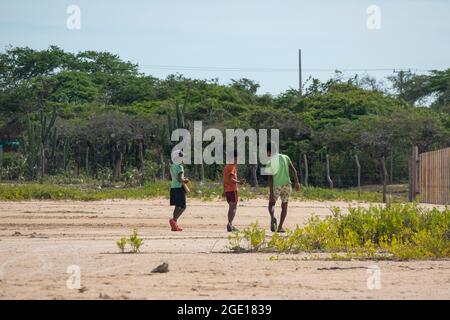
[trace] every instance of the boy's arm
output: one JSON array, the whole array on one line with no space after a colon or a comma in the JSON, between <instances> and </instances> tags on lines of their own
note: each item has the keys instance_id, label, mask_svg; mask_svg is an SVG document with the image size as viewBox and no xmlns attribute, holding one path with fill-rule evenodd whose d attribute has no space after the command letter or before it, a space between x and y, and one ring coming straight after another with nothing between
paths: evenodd
<instances>
[{"instance_id":1,"label":"boy's arm","mask_svg":"<svg viewBox=\"0 0 450 320\"><path fill-rule=\"evenodd\" d=\"M229 176L229 180L234 183L241 183L240 181L235 178L233 173L230 173Z\"/></svg>"},{"instance_id":2,"label":"boy's arm","mask_svg":"<svg viewBox=\"0 0 450 320\"><path fill-rule=\"evenodd\" d=\"M178 177L177 178L180 183L185 183L189 182L189 179L183 177L184 172L182 171L178 173Z\"/></svg>"},{"instance_id":3,"label":"boy's arm","mask_svg":"<svg viewBox=\"0 0 450 320\"><path fill-rule=\"evenodd\" d=\"M294 166L290 160L289 165L289 169L291 176L293 176L295 183L295 190L298 191L300 190L300 184L298 179L297 172Z\"/></svg>"}]
</instances>

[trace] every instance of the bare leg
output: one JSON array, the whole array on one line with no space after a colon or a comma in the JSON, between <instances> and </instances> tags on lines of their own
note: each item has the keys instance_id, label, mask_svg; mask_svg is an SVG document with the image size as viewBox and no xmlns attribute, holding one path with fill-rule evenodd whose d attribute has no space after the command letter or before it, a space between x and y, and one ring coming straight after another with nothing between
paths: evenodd
<instances>
[{"instance_id":1,"label":"bare leg","mask_svg":"<svg viewBox=\"0 0 450 320\"><path fill-rule=\"evenodd\" d=\"M268 209L270 215L272 219L274 218L274 214L275 212L274 207L276 203L274 202L269 202Z\"/></svg>"},{"instance_id":2,"label":"bare leg","mask_svg":"<svg viewBox=\"0 0 450 320\"><path fill-rule=\"evenodd\" d=\"M269 213L271 217L270 226L270 230L273 232L275 232L277 227L277 221L274 215L275 213L274 206L275 208L276 201L269 201L269 205L268 207Z\"/></svg>"},{"instance_id":3,"label":"bare leg","mask_svg":"<svg viewBox=\"0 0 450 320\"><path fill-rule=\"evenodd\" d=\"M289 202L286 202L281 204L282 212L281 210L280 222L278 228L279 230L282 229L283 224L287 215L288 203Z\"/></svg>"},{"instance_id":4,"label":"bare leg","mask_svg":"<svg viewBox=\"0 0 450 320\"><path fill-rule=\"evenodd\" d=\"M236 214L237 204L236 202L231 202L229 203L228 218L228 223L231 227L233 222L233 221Z\"/></svg>"},{"instance_id":5,"label":"bare leg","mask_svg":"<svg viewBox=\"0 0 450 320\"><path fill-rule=\"evenodd\" d=\"M176 222L177 220L180 216L181 216L185 209L186 208L176 207L175 208L173 214L173 218Z\"/></svg>"}]
</instances>

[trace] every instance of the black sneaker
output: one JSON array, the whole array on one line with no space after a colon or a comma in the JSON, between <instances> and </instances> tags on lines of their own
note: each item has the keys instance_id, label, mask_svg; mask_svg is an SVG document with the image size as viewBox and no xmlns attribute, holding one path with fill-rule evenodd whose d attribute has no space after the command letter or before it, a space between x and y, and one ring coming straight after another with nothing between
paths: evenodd
<instances>
[{"instance_id":1,"label":"black sneaker","mask_svg":"<svg viewBox=\"0 0 450 320\"><path fill-rule=\"evenodd\" d=\"M271 217L271 222L270 229L272 232L276 232L274 231L277 230L277 220L274 216L272 219Z\"/></svg>"},{"instance_id":2,"label":"black sneaker","mask_svg":"<svg viewBox=\"0 0 450 320\"><path fill-rule=\"evenodd\" d=\"M286 233L286 231L282 228L278 228L278 231L276 232L281 233Z\"/></svg>"},{"instance_id":3,"label":"black sneaker","mask_svg":"<svg viewBox=\"0 0 450 320\"><path fill-rule=\"evenodd\" d=\"M228 224L227 227L227 232L238 232L239 230L233 226Z\"/></svg>"}]
</instances>

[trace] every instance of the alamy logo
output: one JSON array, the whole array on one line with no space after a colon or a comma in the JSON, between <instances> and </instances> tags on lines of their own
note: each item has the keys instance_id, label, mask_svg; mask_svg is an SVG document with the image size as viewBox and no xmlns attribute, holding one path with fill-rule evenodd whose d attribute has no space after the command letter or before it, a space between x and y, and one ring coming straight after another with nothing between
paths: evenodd
<instances>
[{"instance_id":1,"label":"alamy logo","mask_svg":"<svg viewBox=\"0 0 450 320\"><path fill-rule=\"evenodd\" d=\"M70 274L70 275L66 281L66 287L71 290L80 289L81 287L81 270L79 266L77 265L71 265L67 267L66 272L66 273Z\"/></svg>"},{"instance_id":2,"label":"alamy logo","mask_svg":"<svg viewBox=\"0 0 450 320\"><path fill-rule=\"evenodd\" d=\"M272 154L276 154L279 149L279 129L270 129L270 142L268 135L268 129L225 129L225 139L222 131L215 128L210 128L203 132L203 126L202 121L194 121L193 138L190 131L186 129L177 129L172 132L171 137L171 141L178 142L172 149L172 162L182 162L186 164L215 164L233 163L234 159L234 150L237 150L237 164L250 164L267 163L270 158L267 151L267 144L270 143L272 147ZM224 140L226 157L224 159ZM204 142L210 143L203 148ZM261 174L268 174L263 169ZM247 154L246 150L248 150L248 158Z\"/></svg>"},{"instance_id":3,"label":"alamy logo","mask_svg":"<svg viewBox=\"0 0 450 320\"><path fill-rule=\"evenodd\" d=\"M366 283L369 290L379 290L381 287L381 272L380 268L376 265L372 265L368 267L366 272L369 276Z\"/></svg>"},{"instance_id":4,"label":"alamy logo","mask_svg":"<svg viewBox=\"0 0 450 320\"><path fill-rule=\"evenodd\" d=\"M81 10L79 6L77 5L69 5L66 10L66 13L70 15L69 16L66 21L66 25L67 29L72 30L77 30L81 29Z\"/></svg>"},{"instance_id":5,"label":"alamy logo","mask_svg":"<svg viewBox=\"0 0 450 320\"><path fill-rule=\"evenodd\" d=\"M381 9L379 6L375 5L371 5L367 8L366 12L368 16L367 20L366 25L369 30L380 30L381 28Z\"/></svg>"}]
</instances>

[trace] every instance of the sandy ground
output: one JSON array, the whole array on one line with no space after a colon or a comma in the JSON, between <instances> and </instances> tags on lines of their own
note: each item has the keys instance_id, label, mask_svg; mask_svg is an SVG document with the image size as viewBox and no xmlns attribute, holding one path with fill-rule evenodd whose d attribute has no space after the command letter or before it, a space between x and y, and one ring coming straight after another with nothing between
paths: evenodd
<instances>
[{"instance_id":1,"label":"sandy ground","mask_svg":"<svg viewBox=\"0 0 450 320\"><path fill-rule=\"evenodd\" d=\"M272 254L254 253L235 254L227 252L226 207L224 202L204 202L189 199L189 207L179 223L186 230L178 234L168 230L168 218L171 212L165 199L148 200L113 200L97 202L51 201L0 202L0 299L237 299L450 299L450 260L405 262L385 261L327 261L304 255L280 255L278 260L271 259ZM291 202L286 228L302 223L313 213L323 216L330 214L330 207L337 206L345 210L350 204L342 202ZM239 205L236 226L243 228L258 219L261 226L268 228L269 222L265 201L261 199L243 202ZM115 243L121 236L130 234L133 227L138 229L145 242L140 254L119 254ZM71 288L73 276L67 272L73 264L80 268L81 290ZM168 262L170 272L161 274L150 273L151 269L163 262ZM368 286L367 281L379 275L374 266L379 267L380 287Z\"/></svg>"}]
</instances>

